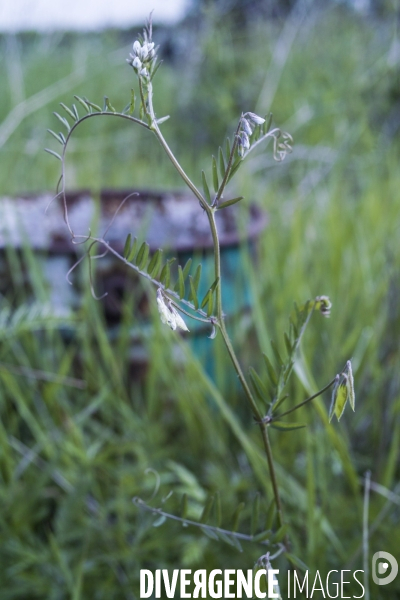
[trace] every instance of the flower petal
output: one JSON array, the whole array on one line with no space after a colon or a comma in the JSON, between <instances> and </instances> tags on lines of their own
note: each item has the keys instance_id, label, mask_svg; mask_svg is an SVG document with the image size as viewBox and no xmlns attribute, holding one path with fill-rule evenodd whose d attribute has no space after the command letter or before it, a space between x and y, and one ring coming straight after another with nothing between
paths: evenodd
<instances>
[{"instance_id":1,"label":"flower petal","mask_svg":"<svg viewBox=\"0 0 400 600\"><path fill-rule=\"evenodd\" d=\"M265 119L251 112L248 112L244 115L247 117L254 123L257 125L262 125L265 121Z\"/></svg>"},{"instance_id":2,"label":"flower petal","mask_svg":"<svg viewBox=\"0 0 400 600\"><path fill-rule=\"evenodd\" d=\"M173 314L175 318L176 326L183 330L184 331L189 331L189 330L186 324L181 316L175 308L176 307L170 306L170 309Z\"/></svg>"},{"instance_id":3,"label":"flower petal","mask_svg":"<svg viewBox=\"0 0 400 600\"><path fill-rule=\"evenodd\" d=\"M139 54L141 50L141 46L140 42L136 40L133 45L133 49L136 55L138 55Z\"/></svg>"}]
</instances>

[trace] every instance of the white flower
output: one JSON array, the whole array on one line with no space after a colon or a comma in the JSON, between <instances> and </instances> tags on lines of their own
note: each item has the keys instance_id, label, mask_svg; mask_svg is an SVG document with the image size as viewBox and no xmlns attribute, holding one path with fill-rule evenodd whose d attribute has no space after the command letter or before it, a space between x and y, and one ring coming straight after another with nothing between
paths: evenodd
<instances>
[{"instance_id":1,"label":"white flower","mask_svg":"<svg viewBox=\"0 0 400 600\"><path fill-rule=\"evenodd\" d=\"M140 42L136 40L133 45L133 49L136 55L140 55L139 54L141 50L141 46Z\"/></svg>"},{"instance_id":2,"label":"white flower","mask_svg":"<svg viewBox=\"0 0 400 600\"><path fill-rule=\"evenodd\" d=\"M172 312L175 318L176 326L183 330L184 331L189 331L188 327L187 326L183 319L178 312L174 307L170 305L170 309Z\"/></svg>"},{"instance_id":3,"label":"white flower","mask_svg":"<svg viewBox=\"0 0 400 600\"><path fill-rule=\"evenodd\" d=\"M252 134L252 130L248 121L244 118L242 118L241 125L243 129L243 130L246 134L250 135Z\"/></svg>"},{"instance_id":4,"label":"white flower","mask_svg":"<svg viewBox=\"0 0 400 600\"><path fill-rule=\"evenodd\" d=\"M264 122L265 124L265 119L251 112L248 112L244 114L247 117L254 123L257 125L262 125Z\"/></svg>"},{"instance_id":5,"label":"white flower","mask_svg":"<svg viewBox=\"0 0 400 600\"><path fill-rule=\"evenodd\" d=\"M174 316L166 305L160 289L157 292L157 301L158 309L162 323L169 325L174 331L176 328L176 320Z\"/></svg>"},{"instance_id":6,"label":"white flower","mask_svg":"<svg viewBox=\"0 0 400 600\"><path fill-rule=\"evenodd\" d=\"M148 39L145 34L145 40L142 44L138 39L133 44L133 53L130 53L130 59L127 59L127 62L134 68L137 73L139 72L143 77L148 78L149 76L148 70L141 70L145 67L150 68L152 62L156 55L156 51L154 48L154 43L146 40Z\"/></svg>"},{"instance_id":7,"label":"white flower","mask_svg":"<svg viewBox=\"0 0 400 600\"><path fill-rule=\"evenodd\" d=\"M133 60L136 56L142 63L151 61L155 55L154 46L154 42L143 43L143 47L139 41L135 41L133 45L133 56L131 53L130 55Z\"/></svg>"},{"instance_id":8,"label":"white flower","mask_svg":"<svg viewBox=\"0 0 400 600\"><path fill-rule=\"evenodd\" d=\"M239 156L243 158L245 154L246 150L249 150L251 146L250 137L248 136L252 136L255 127L264 123L266 120L253 113L248 112L243 114L242 115L239 124L239 129L237 139L237 148Z\"/></svg>"},{"instance_id":9,"label":"white flower","mask_svg":"<svg viewBox=\"0 0 400 600\"><path fill-rule=\"evenodd\" d=\"M240 136L242 143L242 144L245 149L249 149L250 147L250 141L248 136L246 132L242 131L240 132Z\"/></svg>"},{"instance_id":10,"label":"white flower","mask_svg":"<svg viewBox=\"0 0 400 600\"><path fill-rule=\"evenodd\" d=\"M184 321L180 315L171 303L166 304L160 287L157 292L157 300L158 310L160 314L161 321L165 324L169 325L173 331L178 327L184 331L189 331L189 330Z\"/></svg>"},{"instance_id":11,"label":"white flower","mask_svg":"<svg viewBox=\"0 0 400 600\"><path fill-rule=\"evenodd\" d=\"M142 62L150 62L154 57L155 56L154 43L150 42L152 43L144 43L141 51Z\"/></svg>"}]
</instances>

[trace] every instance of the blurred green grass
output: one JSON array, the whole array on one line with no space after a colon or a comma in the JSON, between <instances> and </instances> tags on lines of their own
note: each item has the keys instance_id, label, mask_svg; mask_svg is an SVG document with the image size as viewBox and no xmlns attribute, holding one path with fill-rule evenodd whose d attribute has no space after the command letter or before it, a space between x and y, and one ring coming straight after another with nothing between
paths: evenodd
<instances>
[{"instance_id":1,"label":"blurred green grass","mask_svg":"<svg viewBox=\"0 0 400 600\"><path fill-rule=\"evenodd\" d=\"M291 434L271 433L284 504L296 553L313 570L361 568L363 474L371 469L373 481L399 491L400 384L399 365L400 304L398 234L399 195L398 92L398 65L393 58L396 33L393 22L364 19L340 8L314 11L300 23L259 22L247 30L234 28L210 9L199 30L183 33L175 54L167 55L167 36L164 32L166 59L157 77L155 102L158 116L172 115L164 127L165 136L196 184L220 143L232 130L241 111L274 112L274 121L295 136L294 154L281 165L273 164L270 148L247 162L233 184L234 190L269 210L269 226L259 243L257 266L243 249L255 306L250 321L237 320L232 336L245 365L260 368L259 349L271 354L270 338L282 342L292 304L324 293L334 302L330 321L315 316L308 330L290 393L293 404L328 382L350 356L354 359L357 413L346 412L340 424L327 425L328 396L301 414L308 428ZM100 304L92 299L87 281L82 306L68 325L45 311L1 320L0 371L0 496L0 587L3 600L33 598L137 598L139 568L251 568L263 547L246 546L243 554L172 522L153 529L153 517L132 505L132 496L150 499L154 486L153 468L161 478L157 502L171 490L175 493L164 505L172 511L179 506L179 493L188 492L191 516L198 517L207 495L220 489L226 528L238 502L246 501L240 528L248 532L253 498L257 489L272 498L259 438L236 384L225 374L230 367L218 339L206 346L216 366L216 386L187 345L157 321L144 341L150 360L144 377L133 378L129 352L129 330L139 323L127 296L118 338L110 342ZM120 109L129 101L132 73L124 61L132 41L126 31L87 36L61 35L0 40L7 60L0 63L0 79L9 82L0 98L0 140L6 125L17 125L0 149L0 189L2 195L53 189L58 177L58 163L41 150L52 144L45 129L57 127L51 112L76 93L101 104L104 93ZM181 185L153 138L113 120L94 119L77 133L66 164L71 188L133 187L172 188ZM371 523L378 523L371 537L371 552L383 549L396 555L399 542L399 508L372 492L370 509ZM2 305L23 303L25 293L20 284L25 264L38 302L48 294L36 257L26 248L22 256L8 253L13 276ZM53 87L54 97L18 123L18 110L8 117L14 106L77 71L76 81ZM277 51L289 32L296 33L287 58ZM7 364L32 369L31 376L8 369ZM35 371L54 373L61 379L49 382ZM386 593L398 594L400 584L392 583ZM387 505L385 518L379 523L379 513ZM374 598L388 597L374 589Z\"/></svg>"}]
</instances>

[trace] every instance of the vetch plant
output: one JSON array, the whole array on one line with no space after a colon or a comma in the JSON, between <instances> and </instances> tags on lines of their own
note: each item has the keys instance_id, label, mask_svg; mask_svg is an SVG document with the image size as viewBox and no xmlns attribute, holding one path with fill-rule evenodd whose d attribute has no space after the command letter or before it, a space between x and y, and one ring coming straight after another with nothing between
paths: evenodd
<instances>
[{"instance_id":1,"label":"vetch plant","mask_svg":"<svg viewBox=\"0 0 400 600\"><path fill-rule=\"evenodd\" d=\"M159 524L168 518L199 527L211 538L222 540L241 549L240 542L244 540L268 545L267 563L284 553L296 568L304 568L302 561L292 554L274 462L270 432L271 428L286 431L305 427L302 423L284 420L286 416L302 408L333 386L332 402L329 418L335 415L339 421L348 399L354 411L355 399L351 362L347 361L344 369L319 391L295 406L284 410L284 405L288 404L288 382L293 371L297 352L307 326L315 311L327 318L332 306L328 297L321 295L299 307L295 305L284 340L287 355L283 357L273 341L274 362L264 353L265 371L259 374L253 369L245 376L227 331L222 299L221 258L216 213L244 200L242 196L225 198L226 187L251 152L270 138L273 142L273 154L276 161L282 161L291 150L291 135L271 126L272 115L262 117L250 111L241 113L233 137L228 139L211 161L212 181L208 181L205 172L201 173L202 191L195 185L184 170L162 134L160 127L168 117L157 117L153 102L153 81L160 65L155 44L152 39L151 15L142 34L133 44L133 49L127 61L132 68L138 86L138 103L135 91L131 90L130 100L122 111L117 111L105 95L103 108L85 97L74 96L77 102L70 107L60 104L67 116L54 113L65 129L66 133L49 131L62 147L61 155L50 149L45 149L61 161L61 173L56 198L62 199L65 220L74 243L88 245L85 254L73 267L70 272L87 256L89 263L109 252L155 287L155 300L162 322L175 331L179 329L190 334L190 318L210 325L211 339L220 334L240 383L254 420L259 429L268 465L273 497L262 531L252 530L251 534L237 532L242 505L237 506L231 528L222 529L219 517L215 526L208 523L212 508L220 515L220 500L218 494L208 500L199 521L187 520L188 497L183 496L181 516L173 515L150 505L139 498L133 499L136 505L157 515ZM184 266L178 265L176 275L171 266L175 259L164 259L164 249L160 248L151 257L148 243L138 244L137 238L129 234L121 254L106 239L107 231L101 236L75 234L71 226L68 214L65 162L68 145L72 135L83 122L97 117L123 119L132 124L142 127L155 136L178 173L206 215L213 241L214 263L214 280L208 283L205 295L201 298L198 294L202 271L200 263L193 272L191 258ZM258 523L259 499L257 495L253 509L254 523ZM92 254L93 247L103 248L103 254ZM77 105L84 111L83 117L79 114ZM128 201L132 194L124 199L123 203ZM134 116L138 104L138 116Z\"/></svg>"}]
</instances>

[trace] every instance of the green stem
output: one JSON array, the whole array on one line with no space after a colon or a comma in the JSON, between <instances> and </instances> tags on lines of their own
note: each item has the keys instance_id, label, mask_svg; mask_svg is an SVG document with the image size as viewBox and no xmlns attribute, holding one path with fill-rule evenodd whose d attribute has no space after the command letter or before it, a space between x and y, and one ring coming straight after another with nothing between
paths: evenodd
<instances>
[{"instance_id":1,"label":"green stem","mask_svg":"<svg viewBox=\"0 0 400 600\"><path fill-rule=\"evenodd\" d=\"M215 219L215 209L211 208L210 210L209 219L210 228L213 240L214 256L214 262L215 280L217 277L219 282L215 291L216 305L216 313L222 332L222 328L225 329L224 324L222 306L221 281L221 270L220 247L219 240L218 231Z\"/></svg>"},{"instance_id":2,"label":"green stem","mask_svg":"<svg viewBox=\"0 0 400 600\"><path fill-rule=\"evenodd\" d=\"M265 450L267 458L269 469L273 490L277 513L278 528L282 527L284 522L283 517L283 511L278 486L274 464L273 459L272 450L269 438L267 427L263 422L259 424L263 440ZM288 541L286 538L286 544Z\"/></svg>"},{"instance_id":3,"label":"green stem","mask_svg":"<svg viewBox=\"0 0 400 600\"><path fill-rule=\"evenodd\" d=\"M283 413L282 413L271 418L269 422L279 419L291 413L305 405L310 402L314 399L319 396L328 389L335 383L336 380L336 376L334 379L323 388L314 394L292 408Z\"/></svg>"},{"instance_id":4,"label":"green stem","mask_svg":"<svg viewBox=\"0 0 400 600\"><path fill-rule=\"evenodd\" d=\"M212 202L212 206L217 206L220 199L224 191L226 185L228 181L232 166L235 152L237 146L238 140L238 136L242 120L242 117L241 117L238 124L235 134L232 149L229 158L227 166L224 177L219 188L213 203Z\"/></svg>"},{"instance_id":5,"label":"green stem","mask_svg":"<svg viewBox=\"0 0 400 600\"><path fill-rule=\"evenodd\" d=\"M210 207L201 193L189 178L176 159L173 153L169 147L160 130L157 123L154 111L152 97L153 93L152 84L150 81L147 86L148 94L148 99L149 113L152 122L150 127L154 132L159 141L173 165L186 184L198 199L201 205L209 215ZM140 88L142 85L140 77L139 78Z\"/></svg>"},{"instance_id":6,"label":"green stem","mask_svg":"<svg viewBox=\"0 0 400 600\"><path fill-rule=\"evenodd\" d=\"M162 516L172 520L174 520L186 525L190 525L218 533L224 533L228 535L244 541L254 542L257 537L256 535L249 535L230 530L225 529L196 521L180 517L174 514L165 512L161 509L150 506L139 497L134 497L132 501L134 504L153 514ZM273 556L270 556L270 560L276 558L286 550L283 544L279 544L279 548ZM265 540L258 543L265 545L269 545L270 544L269 540Z\"/></svg>"},{"instance_id":7,"label":"green stem","mask_svg":"<svg viewBox=\"0 0 400 600\"><path fill-rule=\"evenodd\" d=\"M244 390L247 399L251 407L254 417L257 421L261 420L262 416L250 390L239 363L233 348L225 326L225 324L222 320L219 324L221 334L239 380Z\"/></svg>"},{"instance_id":8,"label":"green stem","mask_svg":"<svg viewBox=\"0 0 400 600\"><path fill-rule=\"evenodd\" d=\"M217 226L215 220L215 209L209 206L203 196L186 174L172 152L162 134L157 123L152 100L153 92L151 81L148 85L148 98L149 112L152 122L151 127L172 163L175 168L187 185L198 199L202 207L206 211L213 240L214 252L214 258L215 278L219 278L219 283L216 290L216 296L217 318L222 323L222 310L221 287L220 249ZM141 86L140 77L139 80Z\"/></svg>"},{"instance_id":9,"label":"green stem","mask_svg":"<svg viewBox=\"0 0 400 600\"><path fill-rule=\"evenodd\" d=\"M283 524L283 513L273 458L271 445L267 428L267 424L262 421L262 416L260 412L245 378L240 366L225 327L223 319L220 323L220 330L228 352L245 393L253 413L255 420L259 423L270 474L273 491L277 512L278 525L280 528Z\"/></svg>"},{"instance_id":10,"label":"green stem","mask_svg":"<svg viewBox=\"0 0 400 600\"><path fill-rule=\"evenodd\" d=\"M147 129L150 129L148 125L139 119L132 116L121 113L116 113L100 111L101 112L90 113L82 117L73 124L68 132L63 146L61 174L57 187L57 192L61 181L62 187L61 192L58 192L57 196L61 196L63 202L64 212L64 218L72 238L76 238L69 221L65 185L65 162L68 143L75 129L85 120L98 116L117 117L125 119L135 123Z\"/></svg>"}]
</instances>

